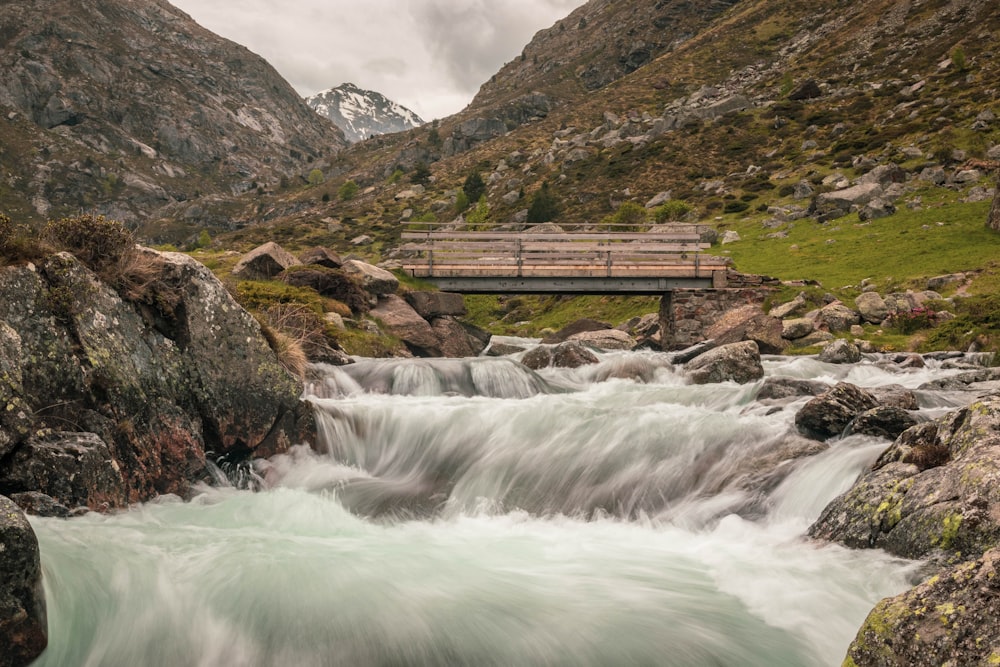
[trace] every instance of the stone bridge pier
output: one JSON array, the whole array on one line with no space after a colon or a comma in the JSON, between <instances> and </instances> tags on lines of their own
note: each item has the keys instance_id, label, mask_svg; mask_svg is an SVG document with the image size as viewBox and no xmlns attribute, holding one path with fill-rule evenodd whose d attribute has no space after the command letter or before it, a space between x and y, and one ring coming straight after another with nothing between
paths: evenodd
<instances>
[{"instance_id":1,"label":"stone bridge pier","mask_svg":"<svg viewBox=\"0 0 1000 667\"><path fill-rule=\"evenodd\" d=\"M662 350L668 351L684 349L707 339L706 331L715 324L729 311L746 306L761 306L773 290L766 287L758 286L721 289L683 289L666 292L661 299L659 314Z\"/></svg>"}]
</instances>

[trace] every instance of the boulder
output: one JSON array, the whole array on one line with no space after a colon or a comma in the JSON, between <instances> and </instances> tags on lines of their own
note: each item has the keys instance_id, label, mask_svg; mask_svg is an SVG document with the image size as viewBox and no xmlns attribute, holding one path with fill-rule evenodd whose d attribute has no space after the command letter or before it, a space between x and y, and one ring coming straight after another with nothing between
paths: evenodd
<instances>
[{"instance_id":1,"label":"boulder","mask_svg":"<svg viewBox=\"0 0 1000 667\"><path fill-rule=\"evenodd\" d=\"M869 387L868 392L873 395L881 406L885 406L896 407L905 410L918 410L920 406L917 398L913 391L899 384L888 384L870 388Z\"/></svg>"},{"instance_id":2,"label":"boulder","mask_svg":"<svg viewBox=\"0 0 1000 667\"><path fill-rule=\"evenodd\" d=\"M388 332L400 339L415 356L428 357L442 357L438 336L428 322L423 318L402 298L392 294L387 294L379 298L378 305L370 311L370 315L380 321Z\"/></svg>"},{"instance_id":3,"label":"boulder","mask_svg":"<svg viewBox=\"0 0 1000 667\"><path fill-rule=\"evenodd\" d=\"M753 341L745 341L717 347L695 358L686 365L687 374L693 384L705 384L732 381L743 384L761 379L764 375L758 345Z\"/></svg>"},{"instance_id":4,"label":"boulder","mask_svg":"<svg viewBox=\"0 0 1000 667\"><path fill-rule=\"evenodd\" d=\"M448 316L434 318L431 323L432 329L438 340L438 348L442 356L453 358L470 357L477 357L486 349L490 339L490 334L470 325L463 324Z\"/></svg>"},{"instance_id":5,"label":"boulder","mask_svg":"<svg viewBox=\"0 0 1000 667\"><path fill-rule=\"evenodd\" d=\"M525 348L515 345L496 342L492 342L487 351L487 355L491 357L497 357L511 355L524 352Z\"/></svg>"},{"instance_id":6,"label":"boulder","mask_svg":"<svg viewBox=\"0 0 1000 667\"><path fill-rule=\"evenodd\" d=\"M536 371L552 366L552 348L548 346L540 345L526 352L522 358L521 363L529 369Z\"/></svg>"},{"instance_id":7,"label":"boulder","mask_svg":"<svg viewBox=\"0 0 1000 667\"><path fill-rule=\"evenodd\" d=\"M883 600L871 611L848 650L848 657L844 664L865 665L906 665L912 667L936 667L942 665L988 665L997 663L1000 652L1000 625L996 621L996 604L1000 596L1000 549L992 549L981 557L945 570L905 593Z\"/></svg>"},{"instance_id":8,"label":"boulder","mask_svg":"<svg viewBox=\"0 0 1000 667\"><path fill-rule=\"evenodd\" d=\"M773 307L768 313L770 316L782 319L795 315L801 315L807 312L810 308L803 294L799 294L791 301Z\"/></svg>"},{"instance_id":9,"label":"boulder","mask_svg":"<svg viewBox=\"0 0 1000 667\"><path fill-rule=\"evenodd\" d=\"M787 340L796 341L805 337L814 332L815 328L813 320L806 318L794 318L782 322L782 337Z\"/></svg>"},{"instance_id":10,"label":"boulder","mask_svg":"<svg viewBox=\"0 0 1000 667\"><path fill-rule=\"evenodd\" d=\"M282 281L297 287L306 287L314 290L323 296L337 300L348 306L354 313L362 313L368 310L371 298L369 292L362 286L362 282L356 274L351 274L339 269L334 269L319 265L298 265L287 270L279 276Z\"/></svg>"},{"instance_id":11,"label":"boulder","mask_svg":"<svg viewBox=\"0 0 1000 667\"><path fill-rule=\"evenodd\" d=\"M0 473L0 492L8 496L25 492L40 492L66 508L85 507L94 510L105 510L127 506L128 502L125 483L118 464L112 459L110 449L96 434L53 432L32 438L14 452L8 465Z\"/></svg>"},{"instance_id":12,"label":"boulder","mask_svg":"<svg viewBox=\"0 0 1000 667\"><path fill-rule=\"evenodd\" d=\"M815 79L810 78L800 84L788 94L788 100L798 101L812 99L822 96L822 91Z\"/></svg>"},{"instance_id":13,"label":"boulder","mask_svg":"<svg viewBox=\"0 0 1000 667\"><path fill-rule=\"evenodd\" d=\"M889 314L889 308L882 296L875 292L864 292L855 299L855 305L862 319L866 322L873 324L881 324Z\"/></svg>"},{"instance_id":14,"label":"boulder","mask_svg":"<svg viewBox=\"0 0 1000 667\"><path fill-rule=\"evenodd\" d=\"M404 297L408 304L422 317L428 320L443 316L461 317L467 314L464 298L461 294L445 292L427 291L406 292Z\"/></svg>"},{"instance_id":15,"label":"boulder","mask_svg":"<svg viewBox=\"0 0 1000 667\"><path fill-rule=\"evenodd\" d=\"M521 360L524 365L533 370L539 370L551 366L563 368L576 368L586 365L596 364L600 361L591 351L578 342L572 341L559 344L553 347L541 345L529 351Z\"/></svg>"},{"instance_id":16,"label":"boulder","mask_svg":"<svg viewBox=\"0 0 1000 667\"><path fill-rule=\"evenodd\" d=\"M826 221L850 213L854 206L860 207L883 195L883 187L877 183L861 183L854 186L831 192L819 194L813 201L810 207L810 214L822 221Z\"/></svg>"},{"instance_id":17,"label":"boulder","mask_svg":"<svg viewBox=\"0 0 1000 667\"><path fill-rule=\"evenodd\" d=\"M851 433L861 434L884 438L890 440L894 440L905 431L918 423L916 418L908 411L898 407L890 406L879 406L858 415L851 423L849 429Z\"/></svg>"},{"instance_id":18,"label":"boulder","mask_svg":"<svg viewBox=\"0 0 1000 667\"><path fill-rule=\"evenodd\" d=\"M881 548L905 558L922 559L936 554L950 561L977 557L1000 542L1000 397L994 396L929 422L917 425L901 434L870 471L864 474L851 489L830 503L808 532L814 537L836 541L852 548Z\"/></svg>"},{"instance_id":19,"label":"boulder","mask_svg":"<svg viewBox=\"0 0 1000 667\"><path fill-rule=\"evenodd\" d=\"M45 650L48 642L48 629L39 552L37 539L27 519L14 502L0 495L0 594L0 667L26 667Z\"/></svg>"},{"instance_id":20,"label":"boulder","mask_svg":"<svg viewBox=\"0 0 1000 667\"><path fill-rule=\"evenodd\" d=\"M610 330L612 328L610 324L587 318L574 321L559 331L544 338L541 342L546 345L552 345L566 341L575 335L586 332Z\"/></svg>"},{"instance_id":21,"label":"boulder","mask_svg":"<svg viewBox=\"0 0 1000 667\"><path fill-rule=\"evenodd\" d=\"M23 394L21 363L22 356L21 339L17 332L5 323L0 320L0 402L5 408L0 413L0 458L2 458L27 438L32 429L32 410L22 398Z\"/></svg>"},{"instance_id":22,"label":"boulder","mask_svg":"<svg viewBox=\"0 0 1000 667\"><path fill-rule=\"evenodd\" d=\"M399 280L390 272L359 260L346 260L342 267L345 272L359 278L364 289L375 296L389 295L395 293L399 286Z\"/></svg>"},{"instance_id":23,"label":"boulder","mask_svg":"<svg viewBox=\"0 0 1000 667\"><path fill-rule=\"evenodd\" d=\"M317 265L333 269L337 269L341 267L343 263L342 259L338 254L331 250L324 247L314 247L300 254L298 258L303 265Z\"/></svg>"},{"instance_id":24,"label":"boulder","mask_svg":"<svg viewBox=\"0 0 1000 667\"><path fill-rule=\"evenodd\" d=\"M903 169L894 163L890 162L873 168L858 179L859 184L875 183L885 188L892 184L898 184L905 183L907 175Z\"/></svg>"},{"instance_id":25,"label":"boulder","mask_svg":"<svg viewBox=\"0 0 1000 667\"><path fill-rule=\"evenodd\" d=\"M842 434L853 419L862 413L878 406L876 398L870 393L850 383L842 382L810 401L796 414L795 423L800 432L809 437L824 439Z\"/></svg>"},{"instance_id":26,"label":"boulder","mask_svg":"<svg viewBox=\"0 0 1000 667\"><path fill-rule=\"evenodd\" d=\"M823 328L832 333L845 332L849 331L852 326L860 323L860 316L854 311L838 301L836 301L821 309L816 318L816 324L818 328Z\"/></svg>"},{"instance_id":27,"label":"boulder","mask_svg":"<svg viewBox=\"0 0 1000 667\"><path fill-rule=\"evenodd\" d=\"M783 338L783 326L780 319L764 314L758 305L752 304L729 310L706 329L705 336L713 341L718 346L744 341L752 341L756 343L761 354L780 354L787 347L787 343Z\"/></svg>"},{"instance_id":28,"label":"boulder","mask_svg":"<svg viewBox=\"0 0 1000 667\"><path fill-rule=\"evenodd\" d=\"M826 363L841 364L850 364L859 362L861 359L861 353L858 346L845 339L837 339L828 344L818 355L818 360Z\"/></svg>"},{"instance_id":29,"label":"boulder","mask_svg":"<svg viewBox=\"0 0 1000 667\"><path fill-rule=\"evenodd\" d=\"M797 347L810 347L818 345L825 345L836 338L831 333L824 331L814 331L801 338L795 340L794 342Z\"/></svg>"},{"instance_id":30,"label":"boulder","mask_svg":"<svg viewBox=\"0 0 1000 667\"><path fill-rule=\"evenodd\" d=\"M809 396L817 396L829 389L829 385L821 382L783 377L769 377L764 381L757 396L757 400L776 400Z\"/></svg>"},{"instance_id":31,"label":"boulder","mask_svg":"<svg viewBox=\"0 0 1000 667\"><path fill-rule=\"evenodd\" d=\"M267 242L251 251L242 257L233 268L232 273L235 277L246 280L266 280L276 276L286 269L301 263L296 257L274 242Z\"/></svg>"},{"instance_id":32,"label":"boulder","mask_svg":"<svg viewBox=\"0 0 1000 667\"><path fill-rule=\"evenodd\" d=\"M628 333L615 329L604 329L604 330L585 332L575 334L568 339L571 341L575 341L591 347L607 350L630 350L634 348L636 344L636 340L631 337Z\"/></svg>"}]
</instances>

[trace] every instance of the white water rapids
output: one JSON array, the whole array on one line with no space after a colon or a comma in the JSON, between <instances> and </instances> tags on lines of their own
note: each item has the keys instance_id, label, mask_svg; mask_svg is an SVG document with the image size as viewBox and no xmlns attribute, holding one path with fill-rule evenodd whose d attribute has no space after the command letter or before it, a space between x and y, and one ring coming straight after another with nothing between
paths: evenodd
<instances>
[{"instance_id":1,"label":"white water rapids","mask_svg":"<svg viewBox=\"0 0 1000 667\"><path fill-rule=\"evenodd\" d=\"M181 666L638 665L715 666L839 665L859 625L878 600L908 588L918 565L874 551L853 551L808 540L804 532L829 500L848 488L889 442L855 435L823 445L796 437L792 418L805 399L768 404L754 400L761 384L693 386L654 353L608 353L598 366L533 374L509 359L365 361L343 369L326 368L311 388L322 440L313 450L304 446L257 466L265 488L259 492L205 487L190 503L167 497L116 515L32 520L41 545L51 642L37 666ZM810 358L767 358L767 375L912 387L954 371L884 369L870 359L855 366L831 366ZM917 391L927 416L972 397Z\"/></svg>"}]
</instances>

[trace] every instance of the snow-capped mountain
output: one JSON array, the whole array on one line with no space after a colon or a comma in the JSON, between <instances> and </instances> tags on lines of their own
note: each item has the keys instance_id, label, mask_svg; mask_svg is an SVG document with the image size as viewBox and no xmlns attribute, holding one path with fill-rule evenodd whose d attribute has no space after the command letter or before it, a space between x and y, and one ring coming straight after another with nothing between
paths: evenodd
<instances>
[{"instance_id":1,"label":"snow-capped mountain","mask_svg":"<svg viewBox=\"0 0 1000 667\"><path fill-rule=\"evenodd\" d=\"M403 131L421 125L425 122L412 111L388 99L378 92L364 90L351 83L345 83L339 86L306 98L306 102L319 114L328 118L343 131L348 141L355 142L377 135Z\"/></svg>"}]
</instances>

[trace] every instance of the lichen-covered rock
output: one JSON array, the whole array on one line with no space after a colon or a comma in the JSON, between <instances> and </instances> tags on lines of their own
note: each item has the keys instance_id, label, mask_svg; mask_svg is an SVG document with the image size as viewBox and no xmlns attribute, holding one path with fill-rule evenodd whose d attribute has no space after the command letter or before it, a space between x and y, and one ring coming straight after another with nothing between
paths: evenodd
<instances>
[{"instance_id":1,"label":"lichen-covered rock","mask_svg":"<svg viewBox=\"0 0 1000 667\"><path fill-rule=\"evenodd\" d=\"M21 342L18 333L5 323L0 320L0 407L0 444L0 459L27 438L31 430L32 410L21 397L23 393L21 365Z\"/></svg>"},{"instance_id":2,"label":"lichen-covered rock","mask_svg":"<svg viewBox=\"0 0 1000 667\"><path fill-rule=\"evenodd\" d=\"M732 381L743 384L761 379L764 375L757 343L753 341L745 341L721 346L708 351L689 362L685 368L688 376L693 384L705 384Z\"/></svg>"},{"instance_id":3,"label":"lichen-covered rock","mask_svg":"<svg viewBox=\"0 0 1000 667\"><path fill-rule=\"evenodd\" d=\"M852 326L860 323L860 317L856 312L839 302L834 302L822 308L816 318L816 324L832 333L849 331Z\"/></svg>"},{"instance_id":4,"label":"lichen-covered rock","mask_svg":"<svg viewBox=\"0 0 1000 667\"><path fill-rule=\"evenodd\" d=\"M997 602L1000 598L1000 549L993 549L978 559L961 564L939 574L901 595L883 600L872 610L849 648L844 665L856 667L866 665L905 665L909 667L936 667L944 665L985 667L1000 664L1000 625L997 621Z\"/></svg>"},{"instance_id":5,"label":"lichen-covered rock","mask_svg":"<svg viewBox=\"0 0 1000 667\"><path fill-rule=\"evenodd\" d=\"M109 507L144 500L163 493L185 494L191 482L204 476L206 451L222 454L275 451L301 440L298 398L302 387L279 364L253 317L240 307L209 270L186 255L141 249L137 258L148 281L131 286L128 300L100 280L71 255L62 253L45 258L38 266L0 268L0 319L16 332L21 342L23 400L34 412L34 427L60 429L67 424L97 435L106 445L126 484L125 501L108 502ZM15 452L0 463L0 474L9 474ZM24 454L42 454L42 450L29 447Z\"/></svg>"},{"instance_id":6,"label":"lichen-covered rock","mask_svg":"<svg viewBox=\"0 0 1000 667\"><path fill-rule=\"evenodd\" d=\"M0 496L0 667L23 667L29 664L43 652L47 645L48 630L39 553L37 539L25 516L15 503L4 496Z\"/></svg>"},{"instance_id":7,"label":"lichen-covered rock","mask_svg":"<svg viewBox=\"0 0 1000 667\"><path fill-rule=\"evenodd\" d=\"M300 264L300 260L276 243L272 242L267 242L244 255L233 268L232 273L236 277L247 280L262 280L275 277L283 271L293 266Z\"/></svg>"},{"instance_id":8,"label":"lichen-covered rock","mask_svg":"<svg viewBox=\"0 0 1000 667\"><path fill-rule=\"evenodd\" d=\"M858 346L845 339L837 339L828 344L818 355L818 360L823 362L835 364L852 364L861 361L861 353Z\"/></svg>"},{"instance_id":9,"label":"lichen-covered rock","mask_svg":"<svg viewBox=\"0 0 1000 667\"><path fill-rule=\"evenodd\" d=\"M853 419L864 412L877 407L878 402L872 394L850 383L841 382L826 392L808 402L796 415L795 420L796 425L803 434L820 439L824 439L842 434Z\"/></svg>"},{"instance_id":10,"label":"lichen-covered rock","mask_svg":"<svg viewBox=\"0 0 1000 667\"><path fill-rule=\"evenodd\" d=\"M578 342L570 341L551 347L543 344L527 352L521 360L524 365L533 370L538 370L551 366L565 368L576 368L586 365L596 364L600 361L591 351Z\"/></svg>"},{"instance_id":11,"label":"lichen-covered rock","mask_svg":"<svg viewBox=\"0 0 1000 667\"><path fill-rule=\"evenodd\" d=\"M950 560L977 556L1000 542L1000 398L995 397L909 429L901 435L876 463L874 468L860 478L850 490L830 503L809 531L812 536L836 541L854 548L876 547L907 558L923 558L939 554Z\"/></svg>"},{"instance_id":12,"label":"lichen-covered rock","mask_svg":"<svg viewBox=\"0 0 1000 667\"><path fill-rule=\"evenodd\" d=\"M874 324L881 324L889 314L890 310L882 296L875 292L864 292L855 299L855 304L859 313L864 321Z\"/></svg>"},{"instance_id":13,"label":"lichen-covered rock","mask_svg":"<svg viewBox=\"0 0 1000 667\"><path fill-rule=\"evenodd\" d=\"M126 506L128 502L126 488L119 465L112 457L108 445L93 433L67 433L55 432L39 437L34 437L15 451L10 462L0 473L0 492L7 496L27 492L40 492L67 508L86 507L93 510L104 510Z\"/></svg>"},{"instance_id":14,"label":"lichen-covered rock","mask_svg":"<svg viewBox=\"0 0 1000 667\"><path fill-rule=\"evenodd\" d=\"M616 329L603 329L605 330L585 332L575 334L568 339L571 341L575 341L585 345L604 350L630 350L634 348L637 341L626 332Z\"/></svg>"},{"instance_id":15,"label":"lichen-covered rock","mask_svg":"<svg viewBox=\"0 0 1000 667\"><path fill-rule=\"evenodd\" d=\"M399 281L391 272L358 260L348 260L343 263L342 269L349 274L359 278L364 289L373 295L378 296L390 295L395 293L399 286Z\"/></svg>"}]
</instances>

